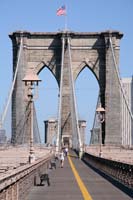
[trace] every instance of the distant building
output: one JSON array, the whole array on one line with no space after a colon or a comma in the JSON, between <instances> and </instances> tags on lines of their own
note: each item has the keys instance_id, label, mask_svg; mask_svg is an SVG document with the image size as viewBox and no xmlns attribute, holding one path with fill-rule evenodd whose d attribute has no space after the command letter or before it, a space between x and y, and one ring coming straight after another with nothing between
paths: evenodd
<instances>
[{"instance_id":1,"label":"distant building","mask_svg":"<svg viewBox=\"0 0 133 200\"><path fill-rule=\"evenodd\" d=\"M132 120L129 112L125 103L124 97L122 95L122 145L125 146L129 147L133 146L133 120ZM124 91L125 96L127 100L129 107L132 113L133 113L133 77L131 78L122 78L122 83Z\"/></svg>"},{"instance_id":2,"label":"distant building","mask_svg":"<svg viewBox=\"0 0 133 200\"><path fill-rule=\"evenodd\" d=\"M44 143L48 143L54 145L56 144L57 128L57 120L53 118L54 119L51 119L44 121L45 130Z\"/></svg>"},{"instance_id":3,"label":"distant building","mask_svg":"<svg viewBox=\"0 0 133 200\"><path fill-rule=\"evenodd\" d=\"M79 129L81 140L82 145L84 146L85 144L85 136L86 124L86 120L80 120L78 121L79 125Z\"/></svg>"},{"instance_id":4,"label":"distant building","mask_svg":"<svg viewBox=\"0 0 133 200\"><path fill-rule=\"evenodd\" d=\"M2 144L6 143L7 139L6 134L6 130L4 129L0 129L0 144Z\"/></svg>"},{"instance_id":5,"label":"distant building","mask_svg":"<svg viewBox=\"0 0 133 200\"><path fill-rule=\"evenodd\" d=\"M57 129L58 123L57 125L57 120L55 119L50 119L45 121L44 120L45 134L44 139L44 143L53 144L51 145L56 145ZM81 139L81 141L84 147L85 141L85 137L86 121L84 120L79 120L79 128ZM70 142L67 137L63 137L63 145L67 145L71 146Z\"/></svg>"}]
</instances>

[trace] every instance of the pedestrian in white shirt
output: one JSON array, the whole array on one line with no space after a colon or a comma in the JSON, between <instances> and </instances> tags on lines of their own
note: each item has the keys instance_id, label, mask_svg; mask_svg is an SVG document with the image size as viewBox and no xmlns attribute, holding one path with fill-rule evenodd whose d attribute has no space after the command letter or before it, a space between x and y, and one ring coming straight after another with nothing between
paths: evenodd
<instances>
[{"instance_id":1,"label":"pedestrian in white shirt","mask_svg":"<svg viewBox=\"0 0 133 200\"><path fill-rule=\"evenodd\" d=\"M60 154L60 165L62 169L64 165L64 154L63 149Z\"/></svg>"}]
</instances>

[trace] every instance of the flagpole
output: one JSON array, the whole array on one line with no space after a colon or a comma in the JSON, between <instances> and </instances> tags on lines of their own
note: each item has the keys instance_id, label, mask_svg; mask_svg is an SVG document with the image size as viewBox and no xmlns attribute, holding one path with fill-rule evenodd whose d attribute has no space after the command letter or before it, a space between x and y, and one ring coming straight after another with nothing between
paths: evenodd
<instances>
[{"instance_id":1,"label":"flagpole","mask_svg":"<svg viewBox=\"0 0 133 200\"><path fill-rule=\"evenodd\" d=\"M65 31L67 31L67 8L65 3L65 11L66 9L65 16Z\"/></svg>"},{"instance_id":2,"label":"flagpole","mask_svg":"<svg viewBox=\"0 0 133 200\"><path fill-rule=\"evenodd\" d=\"M64 32L68 31L67 30L67 14L66 5L63 6L58 9L57 10L56 12L57 16L64 16Z\"/></svg>"}]
</instances>

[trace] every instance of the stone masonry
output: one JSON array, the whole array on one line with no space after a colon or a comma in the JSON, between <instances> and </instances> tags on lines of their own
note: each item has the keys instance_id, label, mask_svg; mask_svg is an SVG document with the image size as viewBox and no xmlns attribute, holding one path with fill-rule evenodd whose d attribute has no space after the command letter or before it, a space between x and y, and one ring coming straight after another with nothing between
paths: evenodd
<instances>
[{"instance_id":1,"label":"stone masonry","mask_svg":"<svg viewBox=\"0 0 133 200\"><path fill-rule=\"evenodd\" d=\"M109 145L117 145L121 144L121 115L120 92L119 85L116 73L114 66L113 59L109 42L109 37L111 37L113 42L113 46L117 63L118 66L119 62L119 44L121 37L122 39L123 34L117 31L93 32L33 32L19 31L13 33L9 35L12 41L13 45L13 71L15 70L17 61L18 51L20 43L20 39L23 38L23 55L21 59L21 66L20 66L13 96L12 107L12 120L13 118L12 127L12 141L17 144L17 135L20 135L17 131L17 127L20 122L20 120L24 114L26 105L25 105L23 96L24 94L24 85L22 81L28 69L33 69L38 75L46 66L50 70L57 81L60 88L61 67L62 45L62 38L70 38L71 53L72 59L72 73L75 80L83 69L87 66L92 72L95 76L99 84L101 104L106 110L105 121L102 126L102 143ZM64 84L63 82L64 87L62 99L62 105L63 109L62 114L62 136L69 135L71 138L71 121L68 115L71 115L70 102L70 90L65 87L70 87L70 81L68 77L68 70L69 64L67 61L67 42L66 45L65 55L64 66Z\"/></svg>"}]
</instances>

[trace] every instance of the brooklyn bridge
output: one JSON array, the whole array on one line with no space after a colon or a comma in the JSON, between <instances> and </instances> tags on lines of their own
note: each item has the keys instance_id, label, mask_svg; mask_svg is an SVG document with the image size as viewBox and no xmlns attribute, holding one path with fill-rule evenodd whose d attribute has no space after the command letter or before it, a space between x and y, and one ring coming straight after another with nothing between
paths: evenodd
<instances>
[{"instance_id":1,"label":"brooklyn bridge","mask_svg":"<svg viewBox=\"0 0 133 200\"><path fill-rule=\"evenodd\" d=\"M12 42L13 62L13 80L5 108L2 114L0 132L1 136L0 157L0 199L5 200L33 200L40 199L53 200L66 200L70 199L75 200L101 200L127 200L133 198L133 113L133 106L127 98L119 72L119 61L120 41L124 35L118 31L90 32L74 32L70 31L48 32L38 32L16 31L9 35ZM90 144L85 144L85 137L86 121L83 119L79 119L77 105L77 101L75 91L75 82L79 74L86 68L91 71L95 77L99 87L99 92L94 116L94 120L91 132ZM57 82L59 88L58 117L55 119L47 119L45 122L45 143L41 142L35 103L36 99L39 98L39 88L41 81L39 74L46 68L51 72ZM11 140L7 142L5 135L6 131L4 126L6 117L9 112L9 105L11 105ZM60 153L68 147L68 155L64 156L64 164L62 168L60 165ZM131 83L133 86L133 79Z\"/></svg>"}]
</instances>

